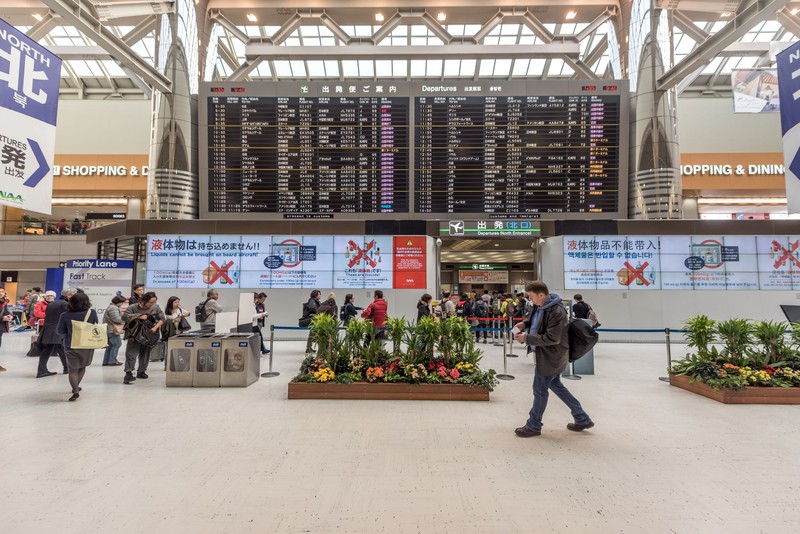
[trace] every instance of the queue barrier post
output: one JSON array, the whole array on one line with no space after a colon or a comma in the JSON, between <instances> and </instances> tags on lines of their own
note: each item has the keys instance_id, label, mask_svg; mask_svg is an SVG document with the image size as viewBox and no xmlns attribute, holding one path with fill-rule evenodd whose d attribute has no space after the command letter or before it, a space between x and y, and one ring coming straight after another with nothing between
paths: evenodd
<instances>
[{"instance_id":1,"label":"queue barrier post","mask_svg":"<svg viewBox=\"0 0 800 534\"><path fill-rule=\"evenodd\" d=\"M263 373L259 376L266 378L269 378L278 376L281 374L272 370L273 365L274 343L274 325L270 325L270 332L269 347L270 351L269 356L269 363L268 372Z\"/></svg>"},{"instance_id":2,"label":"queue barrier post","mask_svg":"<svg viewBox=\"0 0 800 534\"><path fill-rule=\"evenodd\" d=\"M513 328L513 319L509 317L508 320L508 324L506 328L504 333L508 340L509 349L508 352L508 358L516 358L519 356L513 353L513 342L514 340L511 331Z\"/></svg>"},{"instance_id":3,"label":"queue barrier post","mask_svg":"<svg viewBox=\"0 0 800 534\"><path fill-rule=\"evenodd\" d=\"M667 359L667 363L668 363L667 367L668 373L672 364L671 355L671 347L670 328L664 328L666 347ZM669 376L661 376L658 380L665 382L669 382Z\"/></svg>"},{"instance_id":4,"label":"queue barrier post","mask_svg":"<svg viewBox=\"0 0 800 534\"><path fill-rule=\"evenodd\" d=\"M506 381L510 381L516 379L513 375L508 374L507 365L507 358L506 341L504 336L503 339L503 374L497 374L496 377L497 379ZM503 334L503 330L501 327L501 337Z\"/></svg>"}]
</instances>

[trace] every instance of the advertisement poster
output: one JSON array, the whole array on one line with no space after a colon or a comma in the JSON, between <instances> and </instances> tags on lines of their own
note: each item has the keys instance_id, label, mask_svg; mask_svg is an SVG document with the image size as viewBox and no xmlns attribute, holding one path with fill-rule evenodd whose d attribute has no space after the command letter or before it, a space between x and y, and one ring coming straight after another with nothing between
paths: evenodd
<instances>
[{"instance_id":1,"label":"advertisement poster","mask_svg":"<svg viewBox=\"0 0 800 534\"><path fill-rule=\"evenodd\" d=\"M129 260L89 259L76 259L67 261L64 271L64 289L70 288L81 289L89 296L93 308L97 311L100 321L105 310L112 298L118 294L128 296L131 292L133 261Z\"/></svg>"},{"instance_id":2,"label":"advertisement poster","mask_svg":"<svg viewBox=\"0 0 800 534\"><path fill-rule=\"evenodd\" d=\"M734 70L731 75L734 97L734 113L780 113L780 99L777 69L748 69L746 70Z\"/></svg>"},{"instance_id":3,"label":"advertisement poster","mask_svg":"<svg viewBox=\"0 0 800 534\"><path fill-rule=\"evenodd\" d=\"M711 236L584 236L580 237L564 237L565 288L570 289L621 289L640 290L653 289L676 290L783 290L800 288L800 237Z\"/></svg>"},{"instance_id":4,"label":"advertisement poster","mask_svg":"<svg viewBox=\"0 0 800 534\"><path fill-rule=\"evenodd\" d=\"M61 59L0 18L0 204L51 215L52 185L53 181L52 168L54 160L57 110L61 75Z\"/></svg>"},{"instance_id":5,"label":"advertisement poster","mask_svg":"<svg viewBox=\"0 0 800 534\"><path fill-rule=\"evenodd\" d=\"M255 289L300 288L340 288L344 289L375 288L425 289L426 285L426 237L412 236L196 236L149 235L145 285L149 288L230 288ZM395 270L404 274L395 278Z\"/></svg>"},{"instance_id":6,"label":"advertisement poster","mask_svg":"<svg viewBox=\"0 0 800 534\"><path fill-rule=\"evenodd\" d=\"M507 284L509 283L509 271L491 270L459 270L459 283L480 284L490 283Z\"/></svg>"}]
</instances>

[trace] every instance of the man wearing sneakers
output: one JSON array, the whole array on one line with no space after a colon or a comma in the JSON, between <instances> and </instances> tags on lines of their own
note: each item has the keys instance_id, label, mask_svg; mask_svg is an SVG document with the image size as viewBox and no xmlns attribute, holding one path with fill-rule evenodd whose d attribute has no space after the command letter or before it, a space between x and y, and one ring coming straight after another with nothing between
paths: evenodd
<instances>
[{"instance_id":1,"label":"man wearing sneakers","mask_svg":"<svg viewBox=\"0 0 800 534\"><path fill-rule=\"evenodd\" d=\"M122 316L126 323L125 327L127 342L125 354L125 371L124 384L132 384L137 378L148 379L146 372L150 357L151 346L139 343L131 334L138 327L137 322L141 322L141 328L148 328L153 332L158 332L162 325L166 320L165 314L157 304L157 295L151 291L143 294L139 302L128 307ZM138 371L135 377L133 373L136 363L138 357Z\"/></svg>"},{"instance_id":2,"label":"man wearing sneakers","mask_svg":"<svg viewBox=\"0 0 800 534\"><path fill-rule=\"evenodd\" d=\"M569 430L578 432L593 427L594 423L575 398L561 382L560 375L567 366L569 357L568 318L560 297L555 294L550 294L546 285L540 281L533 281L526 286L526 292L533 304L533 313L513 331L516 340L529 346L529 350L535 351L536 366L533 384L533 405L525 426L516 429L515 434L520 437L532 437L541 435L542 420L547 404L550 390L569 407L575 422L567 425Z\"/></svg>"}]
</instances>

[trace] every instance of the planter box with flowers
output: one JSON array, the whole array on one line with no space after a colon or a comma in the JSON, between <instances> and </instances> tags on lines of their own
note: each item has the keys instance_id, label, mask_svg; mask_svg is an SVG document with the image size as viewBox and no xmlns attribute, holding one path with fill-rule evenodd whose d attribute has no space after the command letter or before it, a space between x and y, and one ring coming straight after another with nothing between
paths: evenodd
<instances>
[{"instance_id":1,"label":"planter box with flowers","mask_svg":"<svg viewBox=\"0 0 800 534\"><path fill-rule=\"evenodd\" d=\"M670 368L670 384L727 404L800 404L800 324L790 324L782 322L753 322L739 318L716 322L701 314L691 318L684 323L689 347L696 351ZM721 343L722 349L718 349L713 343Z\"/></svg>"},{"instance_id":2,"label":"planter box with flowers","mask_svg":"<svg viewBox=\"0 0 800 534\"><path fill-rule=\"evenodd\" d=\"M464 319L453 317L440 322L428 316L415 323L408 323L403 319L388 318L386 336L391 344L391 350L386 350L377 336L379 332L370 321L352 320L345 329L342 337L339 333L339 323L333 316L319 315L312 320L311 333L315 340L316 350L306 356L297 375L289 384L288 399L374 399L399 400L489 400L489 393L497 383L494 370L482 371L478 366L482 353L475 346L469 324Z\"/></svg>"}]
</instances>

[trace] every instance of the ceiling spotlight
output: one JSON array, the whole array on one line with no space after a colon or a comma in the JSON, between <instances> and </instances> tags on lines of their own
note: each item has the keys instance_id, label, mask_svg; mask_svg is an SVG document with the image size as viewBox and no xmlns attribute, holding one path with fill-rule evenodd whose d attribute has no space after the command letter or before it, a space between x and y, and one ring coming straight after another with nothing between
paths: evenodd
<instances>
[{"instance_id":1,"label":"ceiling spotlight","mask_svg":"<svg viewBox=\"0 0 800 534\"><path fill-rule=\"evenodd\" d=\"M567 19L565 20L572 20L576 18L577 14L577 12L573 10L569 10L571 11L568 11L565 18Z\"/></svg>"},{"instance_id":2,"label":"ceiling spotlight","mask_svg":"<svg viewBox=\"0 0 800 534\"><path fill-rule=\"evenodd\" d=\"M376 12L375 17L376 22L382 22L384 21L384 17L382 13L377 13Z\"/></svg>"},{"instance_id":3,"label":"ceiling spotlight","mask_svg":"<svg viewBox=\"0 0 800 534\"><path fill-rule=\"evenodd\" d=\"M728 12L726 11L727 12L722 12L720 16L722 18L727 18L731 17L733 13L732 12Z\"/></svg>"},{"instance_id":4,"label":"ceiling spotlight","mask_svg":"<svg viewBox=\"0 0 800 534\"><path fill-rule=\"evenodd\" d=\"M437 20L440 22L444 22L446 19L446 14L443 12L439 12L437 15Z\"/></svg>"},{"instance_id":5,"label":"ceiling spotlight","mask_svg":"<svg viewBox=\"0 0 800 534\"><path fill-rule=\"evenodd\" d=\"M41 21L43 18L40 14L34 13L32 15L34 19L38 20L36 21Z\"/></svg>"},{"instance_id":6,"label":"ceiling spotlight","mask_svg":"<svg viewBox=\"0 0 800 534\"><path fill-rule=\"evenodd\" d=\"M255 14L251 13L247 13L246 17L249 22L255 23L257 22L257 18Z\"/></svg>"}]
</instances>

